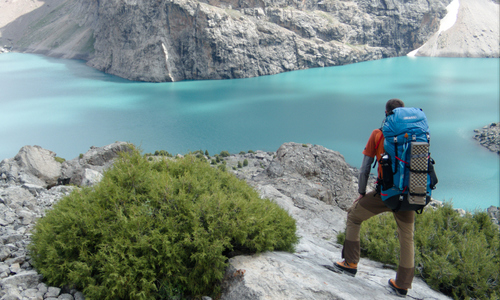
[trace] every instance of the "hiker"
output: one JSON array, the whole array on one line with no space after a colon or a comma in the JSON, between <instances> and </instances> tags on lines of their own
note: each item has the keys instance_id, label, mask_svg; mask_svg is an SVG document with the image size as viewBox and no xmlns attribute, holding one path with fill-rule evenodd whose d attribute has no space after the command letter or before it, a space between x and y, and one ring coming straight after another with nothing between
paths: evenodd
<instances>
[{"instance_id":1,"label":"hiker","mask_svg":"<svg viewBox=\"0 0 500 300\"><path fill-rule=\"evenodd\" d=\"M383 203L380 193L379 184L376 191L366 193L366 187L370 172L370 168L375 158L379 161L384 151L384 137L381 129L375 129L371 134L363 152L364 156L359 176L359 186L358 188L359 196L348 210L348 214L346 226L346 234L342 252L342 257L344 261L334 263L334 268L341 272L351 276L355 276L360 256L360 231L361 223L371 217L384 212L393 211ZM390 278L389 285L399 296L406 296L408 290L411 286L414 275L414 243L413 239L415 211L398 211L393 213L397 224L398 235L400 243L400 259L395 280ZM390 115L393 109L400 107L405 107L403 101L399 99L391 99L386 104L386 116ZM378 181L383 178L382 169L379 163L378 170Z\"/></svg>"}]
</instances>

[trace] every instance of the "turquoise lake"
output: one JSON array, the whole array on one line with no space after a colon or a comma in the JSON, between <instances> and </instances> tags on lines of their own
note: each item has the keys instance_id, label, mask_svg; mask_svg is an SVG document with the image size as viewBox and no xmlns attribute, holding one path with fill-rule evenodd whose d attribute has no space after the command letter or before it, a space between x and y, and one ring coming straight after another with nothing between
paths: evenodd
<instances>
[{"instance_id":1,"label":"turquoise lake","mask_svg":"<svg viewBox=\"0 0 500 300\"><path fill-rule=\"evenodd\" d=\"M207 149L212 155L226 149L232 153L251 150L275 151L285 142L318 144L341 153L349 164L359 168L362 158L361 153L372 130L379 127L384 117L385 102L391 98L400 98L409 106L422 108L428 117L431 134L431 154L435 160L439 183L432 196L438 200L452 200L455 207L473 210L477 208L484 209L492 205L500 206L500 170L499 155L480 146L473 138L474 130L499 120L499 59L399 57L335 67L312 69L254 78L216 81L190 81L170 83L150 83L132 82L94 70L81 61L57 59L32 54L0 53L0 159L14 157L23 145L38 145L55 152L62 158L73 159L93 146L102 146L118 141L131 142L141 147L145 153L163 149L173 154Z\"/></svg>"}]
</instances>

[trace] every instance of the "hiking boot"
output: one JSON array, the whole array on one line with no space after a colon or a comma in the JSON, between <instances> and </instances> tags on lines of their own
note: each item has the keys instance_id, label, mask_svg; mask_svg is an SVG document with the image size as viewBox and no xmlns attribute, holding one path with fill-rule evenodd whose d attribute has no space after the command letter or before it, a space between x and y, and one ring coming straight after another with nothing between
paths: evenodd
<instances>
[{"instance_id":1,"label":"hiking boot","mask_svg":"<svg viewBox=\"0 0 500 300\"><path fill-rule=\"evenodd\" d=\"M353 277L356 275L357 271L357 264L351 263L349 263L344 260L345 261L339 262L335 262L333 266L334 268L343 273Z\"/></svg>"},{"instance_id":2,"label":"hiking boot","mask_svg":"<svg viewBox=\"0 0 500 300\"><path fill-rule=\"evenodd\" d=\"M408 290L406 289L399 288L396 284L394 279L390 279L389 281L389 285L396 294L401 297L406 297L407 293Z\"/></svg>"}]
</instances>

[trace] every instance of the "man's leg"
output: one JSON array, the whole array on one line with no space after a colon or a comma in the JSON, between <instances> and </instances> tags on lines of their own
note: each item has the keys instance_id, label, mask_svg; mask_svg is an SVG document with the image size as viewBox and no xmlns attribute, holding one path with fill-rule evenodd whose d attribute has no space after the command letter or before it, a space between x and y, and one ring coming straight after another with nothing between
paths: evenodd
<instances>
[{"instance_id":1,"label":"man's leg","mask_svg":"<svg viewBox=\"0 0 500 300\"><path fill-rule=\"evenodd\" d=\"M346 227L346 235L344 245L342 252L342 257L349 263L357 264L359 262L360 254L360 227L362 222L373 216L390 210L383 202L379 194L374 191L367 194L353 205L348 212Z\"/></svg>"},{"instance_id":2,"label":"man's leg","mask_svg":"<svg viewBox=\"0 0 500 300\"><path fill-rule=\"evenodd\" d=\"M400 259L395 282L397 286L403 289L410 289L414 275L414 227L415 211L394 212L394 216L396 220L398 229L398 235L400 243Z\"/></svg>"}]
</instances>

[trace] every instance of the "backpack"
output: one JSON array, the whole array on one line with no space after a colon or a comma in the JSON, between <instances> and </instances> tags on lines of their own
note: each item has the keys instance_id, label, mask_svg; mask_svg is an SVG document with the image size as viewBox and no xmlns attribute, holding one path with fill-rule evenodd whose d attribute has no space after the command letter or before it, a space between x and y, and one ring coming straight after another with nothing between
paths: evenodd
<instances>
[{"instance_id":1,"label":"backpack","mask_svg":"<svg viewBox=\"0 0 500 300\"><path fill-rule=\"evenodd\" d=\"M379 162L382 167L382 177L380 189L380 195L385 204L394 211L416 211L420 214L431 199L431 193L438 181L434 169L435 162L430 156L429 150L430 134L426 117L422 109L401 107L395 109L385 118L382 128L384 139L384 153Z\"/></svg>"}]
</instances>

